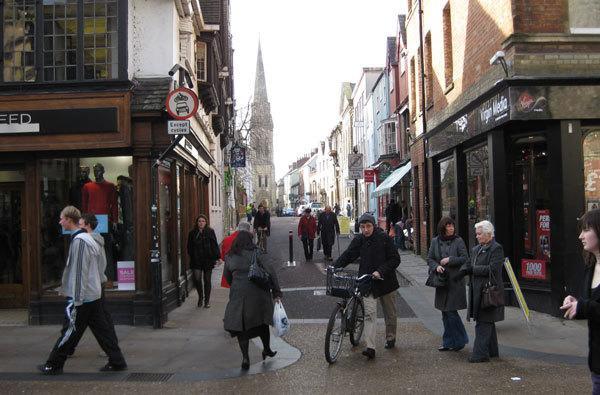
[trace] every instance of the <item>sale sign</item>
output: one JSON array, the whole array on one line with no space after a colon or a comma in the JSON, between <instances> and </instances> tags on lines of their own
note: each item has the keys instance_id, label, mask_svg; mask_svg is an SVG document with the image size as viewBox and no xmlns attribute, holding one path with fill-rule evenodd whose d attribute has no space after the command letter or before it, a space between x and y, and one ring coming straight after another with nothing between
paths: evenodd
<instances>
[{"instance_id":1,"label":"sale sign","mask_svg":"<svg viewBox=\"0 0 600 395\"><path fill-rule=\"evenodd\" d=\"M531 259L521 259L521 278L546 280L547 272L547 261L543 260Z\"/></svg>"},{"instance_id":2,"label":"sale sign","mask_svg":"<svg viewBox=\"0 0 600 395\"><path fill-rule=\"evenodd\" d=\"M134 261L117 261L117 268L118 290L135 290L135 265Z\"/></svg>"}]
</instances>

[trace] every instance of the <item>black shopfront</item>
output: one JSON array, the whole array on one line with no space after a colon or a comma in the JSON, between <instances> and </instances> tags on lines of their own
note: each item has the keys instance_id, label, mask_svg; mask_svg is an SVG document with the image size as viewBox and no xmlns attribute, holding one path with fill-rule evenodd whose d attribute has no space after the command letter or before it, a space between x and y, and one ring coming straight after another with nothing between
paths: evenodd
<instances>
[{"instance_id":1,"label":"black shopfront","mask_svg":"<svg viewBox=\"0 0 600 395\"><path fill-rule=\"evenodd\" d=\"M496 240L502 244L531 309L558 315L558 308L567 292L578 292L583 270L578 225L578 219L586 209L600 207L600 85L578 85L565 80L559 85L554 81L547 84L511 80L503 82L459 113L427 134L427 158L433 170L433 177L429 181L433 194L431 234L441 216L451 216L457 223L457 230L471 249L475 246L474 224L482 220L490 220L496 227Z\"/></svg>"}]
</instances>

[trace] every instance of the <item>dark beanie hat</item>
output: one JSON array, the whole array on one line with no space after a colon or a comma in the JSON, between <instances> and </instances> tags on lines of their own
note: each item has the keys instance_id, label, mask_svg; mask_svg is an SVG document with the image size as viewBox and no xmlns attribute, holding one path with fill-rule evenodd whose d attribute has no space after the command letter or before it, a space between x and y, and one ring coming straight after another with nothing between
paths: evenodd
<instances>
[{"instance_id":1,"label":"dark beanie hat","mask_svg":"<svg viewBox=\"0 0 600 395\"><path fill-rule=\"evenodd\" d=\"M367 213L362 214L359 219L359 224L365 223L368 222L372 223L374 227L376 224L375 217L371 214L367 212Z\"/></svg>"}]
</instances>

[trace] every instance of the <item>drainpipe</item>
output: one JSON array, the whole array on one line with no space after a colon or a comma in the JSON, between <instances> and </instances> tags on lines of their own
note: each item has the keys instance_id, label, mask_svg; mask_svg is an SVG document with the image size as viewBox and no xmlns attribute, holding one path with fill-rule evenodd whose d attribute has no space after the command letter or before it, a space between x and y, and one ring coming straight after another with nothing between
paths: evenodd
<instances>
[{"instance_id":1,"label":"drainpipe","mask_svg":"<svg viewBox=\"0 0 600 395\"><path fill-rule=\"evenodd\" d=\"M426 108L425 85L424 49L423 28L423 19L422 0L418 0L419 33L420 47L419 53L420 61L421 87L421 101L422 123L422 132L424 136L427 131ZM429 244L429 189L428 170L426 154L424 151L423 177L425 187L423 203L424 213L425 211L426 233L426 244ZM424 150L425 152L425 140L423 140Z\"/></svg>"}]
</instances>

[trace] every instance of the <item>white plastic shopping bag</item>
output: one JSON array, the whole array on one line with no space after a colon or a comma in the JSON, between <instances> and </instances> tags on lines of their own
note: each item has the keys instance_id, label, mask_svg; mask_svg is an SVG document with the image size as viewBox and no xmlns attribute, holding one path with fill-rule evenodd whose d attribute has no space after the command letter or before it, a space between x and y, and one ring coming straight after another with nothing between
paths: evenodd
<instances>
[{"instance_id":1,"label":"white plastic shopping bag","mask_svg":"<svg viewBox=\"0 0 600 395\"><path fill-rule=\"evenodd\" d=\"M288 333L290 325L288 320L287 315L281 301L277 301L274 306L273 321L273 325L275 329L276 336L280 337Z\"/></svg>"}]
</instances>

